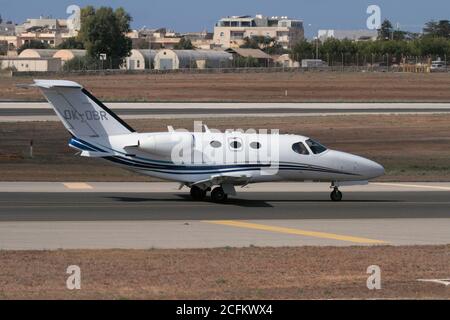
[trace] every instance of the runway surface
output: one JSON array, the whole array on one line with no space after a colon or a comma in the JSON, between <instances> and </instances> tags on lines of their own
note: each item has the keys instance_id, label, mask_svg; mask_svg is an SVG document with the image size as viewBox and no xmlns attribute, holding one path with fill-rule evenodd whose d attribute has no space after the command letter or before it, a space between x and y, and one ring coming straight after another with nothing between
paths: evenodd
<instances>
[{"instance_id":1,"label":"runway surface","mask_svg":"<svg viewBox=\"0 0 450 320\"><path fill-rule=\"evenodd\" d=\"M235 117L246 116L305 116L339 114L379 114L402 113L410 114L421 113L450 113L450 104L442 103L269 103L150 103L106 103L109 107L122 117L126 119L139 118L154 118L219 117L226 115ZM56 121L57 117L51 107L46 103L12 103L0 103L0 122L13 121Z\"/></svg>"},{"instance_id":2,"label":"runway surface","mask_svg":"<svg viewBox=\"0 0 450 320\"><path fill-rule=\"evenodd\" d=\"M256 185L243 189L238 189L238 196L232 198L225 204L215 204L210 201L196 202L190 200L186 189L179 191L174 183L8 183L0 183L0 249L108 248L190 248L236 246L377 245L450 244L450 183L376 183L364 186L342 188L344 201L337 203L329 201L328 184L296 183L277 183Z\"/></svg>"}]
</instances>

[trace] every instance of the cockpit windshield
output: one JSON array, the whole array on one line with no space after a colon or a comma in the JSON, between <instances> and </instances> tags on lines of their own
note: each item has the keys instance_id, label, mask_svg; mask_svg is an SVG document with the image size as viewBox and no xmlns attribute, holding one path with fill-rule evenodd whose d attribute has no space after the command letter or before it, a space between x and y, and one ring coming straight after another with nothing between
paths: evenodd
<instances>
[{"instance_id":1,"label":"cockpit windshield","mask_svg":"<svg viewBox=\"0 0 450 320\"><path fill-rule=\"evenodd\" d=\"M306 143L314 154L319 154L324 152L328 149L326 147L315 141L311 139L309 139L305 141Z\"/></svg>"},{"instance_id":2,"label":"cockpit windshield","mask_svg":"<svg viewBox=\"0 0 450 320\"><path fill-rule=\"evenodd\" d=\"M309 153L309 152L305 146L302 142L297 142L292 145L292 150L297 153L303 155L308 155Z\"/></svg>"}]
</instances>

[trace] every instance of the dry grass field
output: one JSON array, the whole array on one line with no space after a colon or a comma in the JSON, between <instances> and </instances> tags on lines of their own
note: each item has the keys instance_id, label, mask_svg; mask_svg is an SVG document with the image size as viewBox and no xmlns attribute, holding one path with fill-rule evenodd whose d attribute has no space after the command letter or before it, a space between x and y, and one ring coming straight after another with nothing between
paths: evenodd
<instances>
[{"instance_id":1,"label":"dry grass field","mask_svg":"<svg viewBox=\"0 0 450 320\"><path fill-rule=\"evenodd\" d=\"M381 180L386 181L450 181L450 114L442 115L370 115L291 117L263 118L219 118L203 119L210 128L226 129L234 127L243 129L254 128L281 129L281 133L297 133L313 137L331 148L361 155L379 162L385 166L387 173ZM0 128L0 180L7 181L147 181L152 178L140 176L98 159L81 158L75 155L76 151L67 146L69 135L60 122L27 122L25 123L1 123ZM128 122L139 131L167 131L166 125L172 125L176 128L193 129L193 119L173 119L165 121L160 119L129 120ZM28 147L30 139L34 139L34 159L28 157Z\"/></svg>"},{"instance_id":2,"label":"dry grass field","mask_svg":"<svg viewBox=\"0 0 450 320\"><path fill-rule=\"evenodd\" d=\"M368 299L375 298L450 299L450 288L440 284L416 281L419 279L445 279L450 273L450 246L412 246L408 247L354 247L232 248L176 250L91 250L27 251L0 251L0 299L288 299L338 299L345 298ZM70 265L78 265L81 269L81 290L70 291L66 287L66 268ZM381 290L368 290L366 286L368 275L366 271L369 265L378 265L381 269Z\"/></svg>"},{"instance_id":3,"label":"dry grass field","mask_svg":"<svg viewBox=\"0 0 450 320\"><path fill-rule=\"evenodd\" d=\"M423 101L450 102L450 74L377 73L296 73L259 73L237 74L166 74L152 75L148 74L126 75L87 75L83 76L67 75L55 77L79 82L100 99L106 101L148 101L155 102L172 101L209 102L213 101L230 102L236 101L251 102L355 102L387 101L385 102ZM0 81L0 100L15 101L43 100L42 96L37 89L24 90L15 86L21 83L32 83L32 77L22 77L6 78L2 77ZM284 96L287 89L288 95Z\"/></svg>"}]
</instances>

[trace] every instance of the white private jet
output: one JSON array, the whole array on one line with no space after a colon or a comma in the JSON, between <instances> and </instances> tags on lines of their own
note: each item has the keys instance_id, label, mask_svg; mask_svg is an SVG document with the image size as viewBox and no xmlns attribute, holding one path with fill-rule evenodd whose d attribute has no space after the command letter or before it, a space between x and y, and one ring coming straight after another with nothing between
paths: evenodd
<instances>
[{"instance_id":1,"label":"white private jet","mask_svg":"<svg viewBox=\"0 0 450 320\"><path fill-rule=\"evenodd\" d=\"M80 151L80 156L102 158L139 173L167 180L180 182L181 186L189 186L191 197L195 200L204 200L209 190L213 202L224 202L229 195L235 195L235 186L242 186L253 183L276 181L322 181L331 182L331 200L336 201L343 199L338 187L346 185L363 185L370 179L384 175L384 168L376 162L354 155L329 149L307 137L296 135L284 135L245 133L238 131L214 132L206 127L200 132L176 132L169 126L169 132L138 133L104 105L78 83L62 80L35 80L32 86L40 88L42 92L66 128L73 135L68 145Z\"/></svg>"}]
</instances>

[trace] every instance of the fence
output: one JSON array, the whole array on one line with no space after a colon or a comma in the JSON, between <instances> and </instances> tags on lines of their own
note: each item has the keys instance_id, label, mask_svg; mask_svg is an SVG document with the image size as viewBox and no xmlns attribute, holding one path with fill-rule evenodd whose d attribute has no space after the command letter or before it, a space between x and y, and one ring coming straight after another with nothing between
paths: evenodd
<instances>
[{"instance_id":1,"label":"fence","mask_svg":"<svg viewBox=\"0 0 450 320\"><path fill-rule=\"evenodd\" d=\"M286 67L274 65L265 67L235 67L209 68L201 69L193 67L181 69L163 70L148 69L140 70L110 69L103 69L104 65L97 69L85 69L69 71L64 69L56 72L36 72L32 71L26 72L11 71L11 76L61 75L99 75L122 74L175 74L179 73L194 74L234 73L262 73L285 72L429 72L432 59L432 57L404 57L401 59L404 63L388 56L372 56L369 62L368 57L354 56L345 56L340 62L330 58L330 60L324 60L327 66L321 67L300 68L298 67ZM442 60L445 67L435 71L450 72L447 61Z\"/></svg>"}]
</instances>

